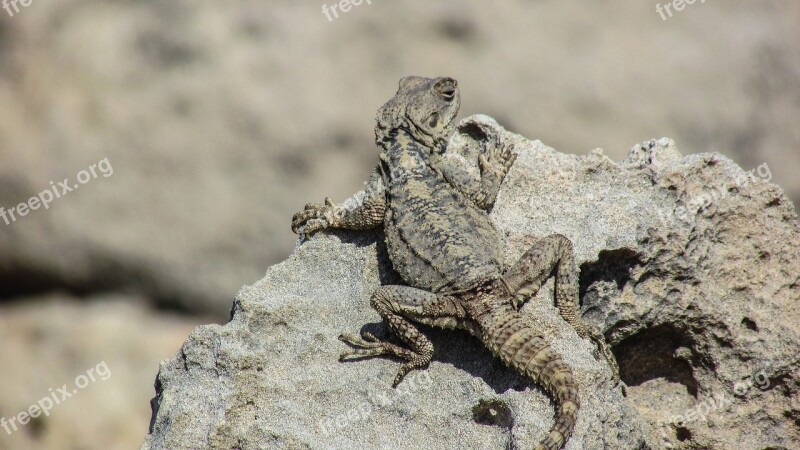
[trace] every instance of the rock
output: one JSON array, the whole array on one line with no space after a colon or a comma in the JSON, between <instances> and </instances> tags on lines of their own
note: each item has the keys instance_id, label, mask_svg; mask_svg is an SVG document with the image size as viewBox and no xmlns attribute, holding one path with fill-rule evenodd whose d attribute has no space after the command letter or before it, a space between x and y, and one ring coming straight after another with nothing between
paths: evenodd
<instances>
[{"instance_id":1,"label":"rock","mask_svg":"<svg viewBox=\"0 0 800 450\"><path fill-rule=\"evenodd\" d=\"M582 340L560 319L552 303L552 279L525 307L578 376L582 406L577 429L566 448L793 448L800 442L798 401L800 262L797 215L780 189L744 172L718 153L682 157L671 140L663 139L635 146L623 162L616 164L598 150L582 157L567 155L504 130L487 116L472 116L461 123L447 154L475 169L477 140L493 129L514 142L519 156L499 195L492 218L507 237L508 262L519 256L534 238L561 232L573 240L580 265L584 315L608 335L620 363L628 398L610 384L608 368L598 360L590 343ZM340 364L336 357L345 347L335 337L343 331L368 330L385 333L378 315L368 307L368 297L377 285L394 280L379 233L334 232L322 233L298 246L288 260L270 268L264 278L238 292L229 324L202 326L193 332L174 359L162 363L156 383L152 424L142 448L485 448L532 447L552 424L554 411L549 398L541 390L501 365L474 339L460 332L430 331L437 350L429 370L415 373L395 391L389 386L399 363L381 358Z\"/></svg>"}]
</instances>

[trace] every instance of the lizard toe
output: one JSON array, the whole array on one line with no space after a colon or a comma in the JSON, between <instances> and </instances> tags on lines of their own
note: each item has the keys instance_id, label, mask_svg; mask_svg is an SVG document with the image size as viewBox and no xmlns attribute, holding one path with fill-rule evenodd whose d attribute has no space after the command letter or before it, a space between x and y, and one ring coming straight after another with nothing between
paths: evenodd
<instances>
[{"instance_id":1,"label":"lizard toe","mask_svg":"<svg viewBox=\"0 0 800 450\"><path fill-rule=\"evenodd\" d=\"M415 357L410 360L406 363L401 366L393 382L392 386L397 387L407 374L411 371L421 369L425 367L430 363L431 357L426 355L416 354Z\"/></svg>"},{"instance_id":2,"label":"lizard toe","mask_svg":"<svg viewBox=\"0 0 800 450\"><path fill-rule=\"evenodd\" d=\"M349 350L341 353L339 357L339 361L345 361L379 356L384 355L387 353L385 349L381 347L374 348L361 348Z\"/></svg>"}]
</instances>

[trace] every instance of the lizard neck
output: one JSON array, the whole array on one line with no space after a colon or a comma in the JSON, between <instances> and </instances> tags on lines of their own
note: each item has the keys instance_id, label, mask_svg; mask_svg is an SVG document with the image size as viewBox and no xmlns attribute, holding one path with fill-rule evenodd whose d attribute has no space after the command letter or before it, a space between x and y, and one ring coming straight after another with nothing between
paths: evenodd
<instances>
[{"instance_id":1,"label":"lizard neck","mask_svg":"<svg viewBox=\"0 0 800 450\"><path fill-rule=\"evenodd\" d=\"M387 146L380 155L384 172L387 177L389 182L394 181L403 182L407 181L408 177L418 177L428 175L432 169L431 160L433 155L431 149L424 144L419 142L408 130L400 129L392 135L392 140L391 145Z\"/></svg>"},{"instance_id":2,"label":"lizard neck","mask_svg":"<svg viewBox=\"0 0 800 450\"><path fill-rule=\"evenodd\" d=\"M432 155L443 153L446 148L446 140L439 140L427 135L420 136L419 133L413 133L405 128L398 128L393 131L390 136L381 143L383 150L380 156L382 160L396 152L413 151L418 153L426 159L424 160L429 160Z\"/></svg>"}]
</instances>

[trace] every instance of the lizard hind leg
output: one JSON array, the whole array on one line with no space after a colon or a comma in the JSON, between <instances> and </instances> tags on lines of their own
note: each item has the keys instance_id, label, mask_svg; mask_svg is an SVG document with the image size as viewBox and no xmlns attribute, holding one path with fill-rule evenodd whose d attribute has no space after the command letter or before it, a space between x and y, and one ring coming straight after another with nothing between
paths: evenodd
<instances>
[{"instance_id":1,"label":"lizard hind leg","mask_svg":"<svg viewBox=\"0 0 800 450\"><path fill-rule=\"evenodd\" d=\"M548 277L555 271L555 303L562 318L572 326L580 337L594 341L598 349L610 366L615 382L619 380L619 369L615 358L602 334L589 325L582 319L579 306L579 294L578 273L572 241L560 234L553 234L538 241L504 274L503 278L515 299L515 304L519 305L536 293Z\"/></svg>"},{"instance_id":2,"label":"lizard hind leg","mask_svg":"<svg viewBox=\"0 0 800 450\"><path fill-rule=\"evenodd\" d=\"M362 333L360 337L350 334L342 334L339 339L355 348L342 354L339 360L345 360L386 355L398 357L407 361L400 367L392 386L397 386L409 371L427 366L432 359L434 347L430 340L419 330L412 320L433 324L438 320L453 315L463 315L463 312L454 310L455 306L445 297L440 297L430 292L406 286L391 285L378 288L372 295L371 306L380 314L392 333L401 339L409 348L380 340L368 332Z\"/></svg>"}]
</instances>

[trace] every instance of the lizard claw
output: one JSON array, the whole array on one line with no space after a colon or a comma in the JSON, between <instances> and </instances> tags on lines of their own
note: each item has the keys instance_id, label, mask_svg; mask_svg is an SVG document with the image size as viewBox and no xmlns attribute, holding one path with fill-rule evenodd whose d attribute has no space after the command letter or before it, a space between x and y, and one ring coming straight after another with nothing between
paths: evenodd
<instances>
[{"instance_id":1,"label":"lizard claw","mask_svg":"<svg viewBox=\"0 0 800 450\"><path fill-rule=\"evenodd\" d=\"M397 387L407 374L413 370L420 369L428 365L432 358L430 355L418 354L414 354L414 357L410 359L400 367L396 376L392 383L392 387Z\"/></svg>"},{"instance_id":2,"label":"lizard claw","mask_svg":"<svg viewBox=\"0 0 800 450\"><path fill-rule=\"evenodd\" d=\"M340 356L339 360L344 361L384 355L388 355L398 357L408 361L401 366L391 386L396 387L410 371L424 367L431 361L433 355L428 353L420 354L395 344L383 341L368 332L362 332L360 336L348 333L344 333L339 336L339 340L348 344L356 348L343 352Z\"/></svg>"},{"instance_id":3,"label":"lizard claw","mask_svg":"<svg viewBox=\"0 0 800 450\"><path fill-rule=\"evenodd\" d=\"M329 197L325 197L325 204L320 204L310 203L306 205L303 211L298 212L293 215L291 228L294 233L298 234L303 233L310 236L319 231L330 227L333 221L335 204Z\"/></svg>"},{"instance_id":4,"label":"lizard claw","mask_svg":"<svg viewBox=\"0 0 800 450\"><path fill-rule=\"evenodd\" d=\"M505 175L511 167L516 159L516 154L512 152L515 146L511 143L504 144L499 141L499 137L495 137L493 144L488 145L484 155L479 155L479 164L482 172L486 170L491 170L499 173Z\"/></svg>"},{"instance_id":5,"label":"lizard claw","mask_svg":"<svg viewBox=\"0 0 800 450\"><path fill-rule=\"evenodd\" d=\"M378 339L372 334L367 332L363 332L360 337L352 334L342 334L337 338L341 341L355 347L353 350L344 351L340 356L338 360L342 361L378 356L390 353L386 348L386 344Z\"/></svg>"},{"instance_id":6,"label":"lizard claw","mask_svg":"<svg viewBox=\"0 0 800 450\"><path fill-rule=\"evenodd\" d=\"M515 161L517 157L516 153L513 153L514 145L513 143L507 143L498 148L497 150L499 154L500 158L503 163L504 172L507 173Z\"/></svg>"},{"instance_id":7,"label":"lizard claw","mask_svg":"<svg viewBox=\"0 0 800 450\"><path fill-rule=\"evenodd\" d=\"M410 363L406 363L401 366L394 380L391 387L396 388L399 384L409 372L415 368Z\"/></svg>"},{"instance_id":8,"label":"lizard claw","mask_svg":"<svg viewBox=\"0 0 800 450\"><path fill-rule=\"evenodd\" d=\"M318 231L328 228L328 224L325 220L321 219L310 219L305 225L303 229L303 233L310 237L311 236Z\"/></svg>"}]
</instances>

